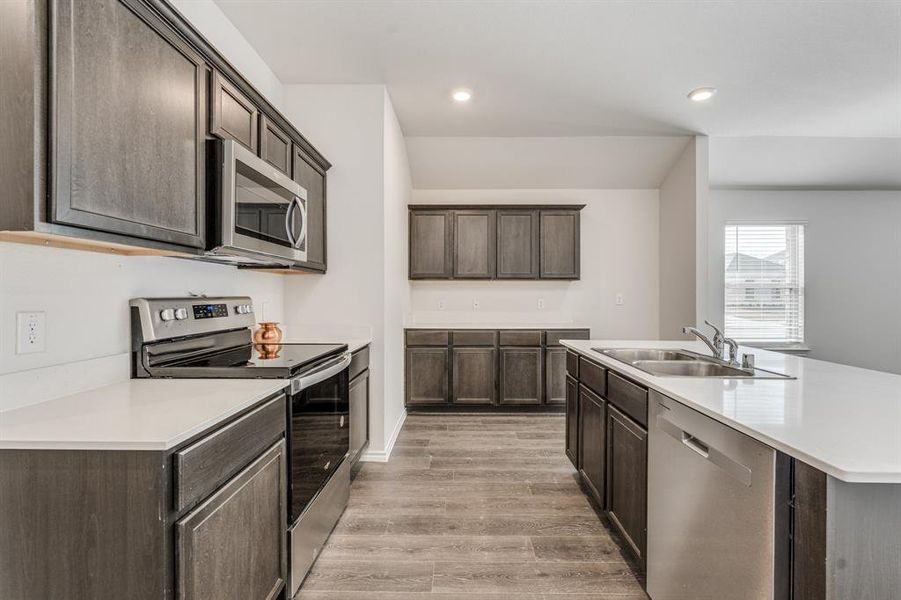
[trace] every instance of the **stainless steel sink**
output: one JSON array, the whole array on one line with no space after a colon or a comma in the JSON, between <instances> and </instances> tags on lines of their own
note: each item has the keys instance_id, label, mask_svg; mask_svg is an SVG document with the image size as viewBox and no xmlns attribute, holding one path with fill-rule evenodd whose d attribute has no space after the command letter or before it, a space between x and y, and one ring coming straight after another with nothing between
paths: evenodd
<instances>
[{"instance_id":1,"label":"stainless steel sink","mask_svg":"<svg viewBox=\"0 0 901 600\"><path fill-rule=\"evenodd\" d=\"M696 360L699 356L684 351L661 349L643 349L623 348L609 349L593 348L593 350L600 352L622 362L631 363L638 361L691 361Z\"/></svg>"},{"instance_id":2,"label":"stainless steel sink","mask_svg":"<svg viewBox=\"0 0 901 600\"><path fill-rule=\"evenodd\" d=\"M687 350L650 348L591 348L596 351L652 375L664 377L690 377L735 379L795 379L794 377L761 369L743 369L712 357Z\"/></svg>"},{"instance_id":3,"label":"stainless steel sink","mask_svg":"<svg viewBox=\"0 0 901 600\"><path fill-rule=\"evenodd\" d=\"M715 377L742 378L755 377L755 372L699 359L688 361L654 360L641 360L633 362L632 366L654 375L663 376L702 377Z\"/></svg>"}]
</instances>

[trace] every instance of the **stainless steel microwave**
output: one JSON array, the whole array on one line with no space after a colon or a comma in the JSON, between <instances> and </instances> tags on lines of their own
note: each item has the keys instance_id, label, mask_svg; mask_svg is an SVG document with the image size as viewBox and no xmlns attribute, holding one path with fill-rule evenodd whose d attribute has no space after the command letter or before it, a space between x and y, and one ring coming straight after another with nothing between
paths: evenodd
<instances>
[{"instance_id":1,"label":"stainless steel microwave","mask_svg":"<svg viewBox=\"0 0 901 600\"><path fill-rule=\"evenodd\" d=\"M234 140L212 142L212 217L209 222L207 258L215 261L254 266L289 266L307 260L307 191L286 175Z\"/></svg>"}]
</instances>

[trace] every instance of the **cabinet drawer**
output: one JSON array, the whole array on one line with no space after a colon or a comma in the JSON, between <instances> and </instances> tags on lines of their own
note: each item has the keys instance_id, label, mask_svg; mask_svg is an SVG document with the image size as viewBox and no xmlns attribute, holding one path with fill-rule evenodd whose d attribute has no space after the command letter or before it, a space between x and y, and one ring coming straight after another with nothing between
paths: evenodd
<instances>
[{"instance_id":1,"label":"cabinet drawer","mask_svg":"<svg viewBox=\"0 0 901 600\"><path fill-rule=\"evenodd\" d=\"M646 389L623 378L615 373L610 372L608 378L607 399L624 413L645 427L647 427L647 412L648 394Z\"/></svg>"},{"instance_id":2,"label":"cabinet drawer","mask_svg":"<svg viewBox=\"0 0 901 600\"><path fill-rule=\"evenodd\" d=\"M546 346L559 346L562 339L586 340L590 338L590 331L587 329L574 329L570 330L550 330L546 331Z\"/></svg>"},{"instance_id":3,"label":"cabinet drawer","mask_svg":"<svg viewBox=\"0 0 901 600\"><path fill-rule=\"evenodd\" d=\"M358 375L369 368L369 347L367 346L353 353L351 362L349 366L349 372L348 376L349 380L353 380Z\"/></svg>"},{"instance_id":4,"label":"cabinet drawer","mask_svg":"<svg viewBox=\"0 0 901 600\"><path fill-rule=\"evenodd\" d=\"M174 454L174 467L175 485L174 502L176 510L180 511L205 497L230 477L240 470L284 433L286 425L286 395L281 395Z\"/></svg>"},{"instance_id":5,"label":"cabinet drawer","mask_svg":"<svg viewBox=\"0 0 901 600\"><path fill-rule=\"evenodd\" d=\"M452 338L454 346L492 346L496 345L497 336L497 332L492 330L462 330L458 331L454 331Z\"/></svg>"},{"instance_id":6,"label":"cabinet drawer","mask_svg":"<svg viewBox=\"0 0 901 600\"><path fill-rule=\"evenodd\" d=\"M442 330L406 330L406 346L445 346L449 345L449 332Z\"/></svg>"},{"instance_id":7,"label":"cabinet drawer","mask_svg":"<svg viewBox=\"0 0 901 600\"><path fill-rule=\"evenodd\" d=\"M567 374L575 379L579 379L579 355L573 352L568 350L566 354L566 366Z\"/></svg>"},{"instance_id":8,"label":"cabinet drawer","mask_svg":"<svg viewBox=\"0 0 901 600\"><path fill-rule=\"evenodd\" d=\"M502 346L527 346L534 347L542 345L542 331L536 330L503 330L499 332L499 344Z\"/></svg>"},{"instance_id":9,"label":"cabinet drawer","mask_svg":"<svg viewBox=\"0 0 901 600\"><path fill-rule=\"evenodd\" d=\"M579 357L578 377L581 383L602 397L607 395L606 369L594 363L587 360L583 357Z\"/></svg>"}]
</instances>

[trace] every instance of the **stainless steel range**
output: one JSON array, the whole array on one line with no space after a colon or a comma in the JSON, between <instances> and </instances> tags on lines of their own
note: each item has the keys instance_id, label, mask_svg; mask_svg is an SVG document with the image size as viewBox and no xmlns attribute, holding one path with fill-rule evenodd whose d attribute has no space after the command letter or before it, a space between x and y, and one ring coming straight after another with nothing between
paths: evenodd
<instances>
[{"instance_id":1,"label":"stainless steel range","mask_svg":"<svg viewBox=\"0 0 901 600\"><path fill-rule=\"evenodd\" d=\"M347 504L350 483L349 440L348 367L352 359L345 344L269 344L257 350L252 341L252 328L255 324L252 300L248 297L194 298L141 298L130 301L132 330L132 378L279 378L289 380L287 425L288 439L290 572L287 589L294 595Z\"/></svg>"}]
</instances>

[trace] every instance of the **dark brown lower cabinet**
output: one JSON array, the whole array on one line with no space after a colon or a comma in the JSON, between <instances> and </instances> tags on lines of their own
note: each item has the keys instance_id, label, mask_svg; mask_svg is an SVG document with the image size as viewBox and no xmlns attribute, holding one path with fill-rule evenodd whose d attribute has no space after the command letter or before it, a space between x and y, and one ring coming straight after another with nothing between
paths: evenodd
<instances>
[{"instance_id":1,"label":"dark brown lower cabinet","mask_svg":"<svg viewBox=\"0 0 901 600\"><path fill-rule=\"evenodd\" d=\"M282 590L287 562L286 531L286 461L283 442L279 441L199 506L176 523L176 548L179 598L186 600L214 600L224 598L275 598Z\"/></svg>"},{"instance_id":2,"label":"dark brown lower cabinet","mask_svg":"<svg viewBox=\"0 0 901 600\"><path fill-rule=\"evenodd\" d=\"M286 397L282 393L174 448L166 450L0 449L0 598L22 600L121 600L274 598L281 594L287 575L287 475L285 447Z\"/></svg>"},{"instance_id":3,"label":"dark brown lower cabinet","mask_svg":"<svg viewBox=\"0 0 901 600\"><path fill-rule=\"evenodd\" d=\"M500 389L499 400L500 404L541 404L543 393L543 348L500 348Z\"/></svg>"},{"instance_id":4,"label":"dark brown lower cabinet","mask_svg":"<svg viewBox=\"0 0 901 600\"><path fill-rule=\"evenodd\" d=\"M566 402L566 349L562 347L556 348L548 348L545 352L545 402L548 404L562 404Z\"/></svg>"},{"instance_id":5,"label":"dark brown lower cabinet","mask_svg":"<svg viewBox=\"0 0 901 600\"><path fill-rule=\"evenodd\" d=\"M440 347L434 348L424 347L420 348L408 348L406 352L406 405L427 404L447 404L449 397L449 349Z\"/></svg>"},{"instance_id":6,"label":"dark brown lower cabinet","mask_svg":"<svg viewBox=\"0 0 901 600\"><path fill-rule=\"evenodd\" d=\"M793 460L793 472L792 553L792 600L824 600L826 596L827 568L827 478L825 473L798 460Z\"/></svg>"},{"instance_id":7,"label":"dark brown lower cabinet","mask_svg":"<svg viewBox=\"0 0 901 600\"><path fill-rule=\"evenodd\" d=\"M495 403L497 386L495 376L496 370L496 350L492 348L456 348L452 349L453 361L452 369L453 373L452 400L453 404L483 404L490 405Z\"/></svg>"},{"instance_id":8,"label":"dark brown lower cabinet","mask_svg":"<svg viewBox=\"0 0 901 600\"><path fill-rule=\"evenodd\" d=\"M647 527L647 430L608 403L606 426L606 512L611 521L617 528L643 567L645 562Z\"/></svg>"},{"instance_id":9,"label":"dark brown lower cabinet","mask_svg":"<svg viewBox=\"0 0 901 600\"><path fill-rule=\"evenodd\" d=\"M350 453L349 458L352 465L356 464L365 450L369 442L368 416L369 408L369 371L367 369L360 373L350 382L348 390L349 398L349 419Z\"/></svg>"},{"instance_id":10,"label":"dark brown lower cabinet","mask_svg":"<svg viewBox=\"0 0 901 600\"><path fill-rule=\"evenodd\" d=\"M578 381L567 375L565 379L565 390L566 394L565 399L566 404L565 413L565 453L575 468L579 467L578 461L579 405Z\"/></svg>"},{"instance_id":11,"label":"dark brown lower cabinet","mask_svg":"<svg viewBox=\"0 0 901 600\"><path fill-rule=\"evenodd\" d=\"M594 393L584 386L579 387L579 413L578 417L579 425L578 437L579 443L579 472L583 481L594 499L602 508L605 503L605 480L606 422L607 403L604 399Z\"/></svg>"}]
</instances>

